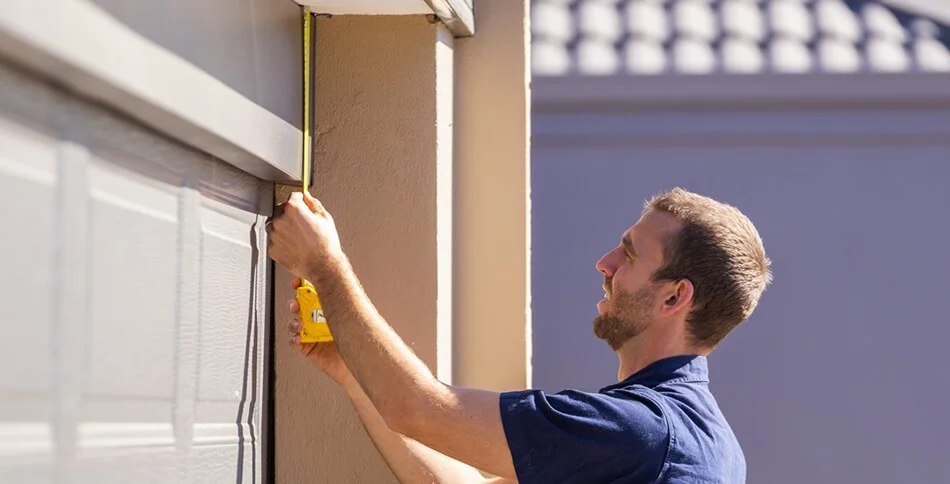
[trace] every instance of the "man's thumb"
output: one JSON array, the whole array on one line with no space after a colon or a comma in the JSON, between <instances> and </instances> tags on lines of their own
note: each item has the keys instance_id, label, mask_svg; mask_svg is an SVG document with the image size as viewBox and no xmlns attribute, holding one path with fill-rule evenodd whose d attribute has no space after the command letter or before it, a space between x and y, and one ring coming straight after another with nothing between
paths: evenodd
<instances>
[{"instance_id":1,"label":"man's thumb","mask_svg":"<svg viewBox=\"0 0 950 484\"><path fill-rule=\"evenodd\" d=\"M312 212L320 214L325 214L326 212L320 201L318 200L310 194L309 190L303 190L303 198L306 204Z\"/></svg>"}]
</instances>

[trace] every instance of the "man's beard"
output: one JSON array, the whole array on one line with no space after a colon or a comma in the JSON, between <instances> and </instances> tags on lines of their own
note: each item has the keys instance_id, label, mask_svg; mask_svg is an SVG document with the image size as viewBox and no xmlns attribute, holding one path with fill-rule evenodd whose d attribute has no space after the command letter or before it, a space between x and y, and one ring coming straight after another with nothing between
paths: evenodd
<instances>
[{"instance_id":1,"label":"man's beard","mask_svg":"<svg viewBox=\"0 0 950 484\"><path fill-rule=\"evenodd\" d=\"M649 283L632 294L620 291L616 291L609 295L607 309L593 320L593 329L595 336L604 341L615 351L628 341L649 327L651 321L650 306L656 292L656 285Z\"/></svg>"}]
</instances>

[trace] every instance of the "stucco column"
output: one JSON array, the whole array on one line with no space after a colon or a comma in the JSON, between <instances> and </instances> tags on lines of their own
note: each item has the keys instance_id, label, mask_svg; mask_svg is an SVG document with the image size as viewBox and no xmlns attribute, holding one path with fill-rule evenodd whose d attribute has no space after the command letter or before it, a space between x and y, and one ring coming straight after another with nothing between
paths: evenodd
<instances>
[{"instance_id":1,"label":"stucco column","mask_svg":"<svg viewBox=\"0 0 950 484\"><path fill-rule=\"evenodd\" d=\"M529 103L529 30L527 0L476 0L475 5L477 32L473 38L457 39L455 53L456 68L455 101L456 210L455 253L455 384L500 390L521 389L531 386L530 240Z\"/></svg>"},{"instance_id":2,"label":"stucco column","mask_svg":"<svg viewBox=\"0 0 950 484\"><path fill-rule=\"evenodd\" d=\"M316 19L316 120L314 193L333 214L346 251L374 304L425 363L446 382L451 376L452 112L453 40L445 27L422 16L342 16ZM286 322L290 317L285 302L294 296L289 288L290 276L280 268L276 270L275 424L276 482L396 482L364 431L343 392L287 346ZM284 187L281 196L286 197L290 188Z\"/></svg>"}]
</instances>

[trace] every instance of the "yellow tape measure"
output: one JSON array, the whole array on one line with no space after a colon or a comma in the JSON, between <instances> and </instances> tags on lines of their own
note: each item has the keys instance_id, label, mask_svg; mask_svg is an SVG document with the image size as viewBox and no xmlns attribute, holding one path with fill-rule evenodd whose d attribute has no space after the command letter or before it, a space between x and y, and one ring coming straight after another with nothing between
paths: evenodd
<instances>
[{"instance_id":1,"label":"yellow tape measure","mask_svg":"<svg viewBox=\"0 0 950 484\"><path fill-rule=\"evenodd\" d=\"M300 335L302 343L328 342L333 340L323 313L323 308L314 286L309 281L303 280L297 290L296 297L299 307L299 318L302 323ZM311 146L310 127L311 81L310 77L312 15L309 7L303 7L303 101L304 105L303 114L303 161L302 188L305 192L310 189L311 161L312 151Z\"/></svg>"}]
</instances>

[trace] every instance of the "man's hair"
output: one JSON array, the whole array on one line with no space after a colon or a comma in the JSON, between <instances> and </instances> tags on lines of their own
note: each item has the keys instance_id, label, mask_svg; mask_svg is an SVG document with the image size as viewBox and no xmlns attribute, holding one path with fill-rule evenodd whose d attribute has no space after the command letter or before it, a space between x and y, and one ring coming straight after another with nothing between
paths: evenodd
<instances>
[{"instance_id":1,"label":"man's hair","mask_svg":"<svg viewBox=\"0 0 950 484\"><path fill-rule=\"evenodd\" d=\"M649 199L645 204L645 211L650 209L666 212L674 216L682 226L664 242L664 265L653 274L653 281L675 281L687 279L694 285L693 307L687 318L688 330L695 344L707 347L715 347L737 326L748 319L756 307L761 295L772 280L771 263L766 255L762 241L753 223L735 207L679 188L674 189Z\"/></svg>"}]
</instances>

